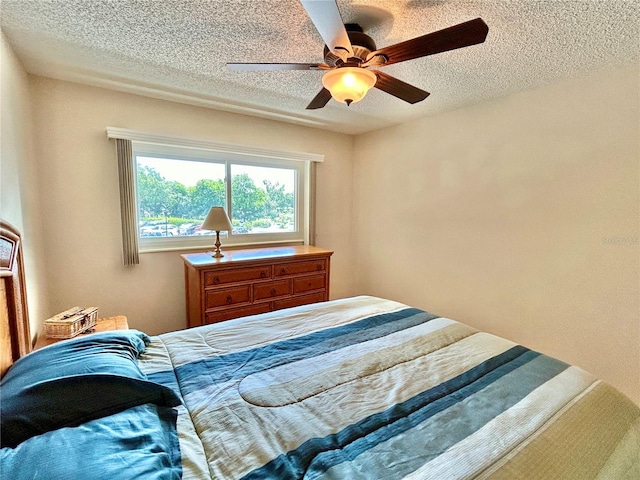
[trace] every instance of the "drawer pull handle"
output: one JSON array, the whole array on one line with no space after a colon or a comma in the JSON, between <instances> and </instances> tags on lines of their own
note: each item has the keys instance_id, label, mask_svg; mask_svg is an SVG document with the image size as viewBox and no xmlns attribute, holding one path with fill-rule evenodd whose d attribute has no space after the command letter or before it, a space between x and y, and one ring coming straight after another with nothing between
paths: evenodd
<instances>
[{"instance_id":1,"label":"drawer pull handle","mask_svg":"<svg viewBox=\"0 0 640 480\"><path fill-rule=\"evenodd\" d=\"M266 278L267 275L265 271L261 271L260 276L262 278Z\"/></svg>"},{"instance_id":2,"label":"drawer pull handle","mask_svg":"<svg viewBox=\"0 0 640 480\"><path fill-rule=\"evenodd\" d=\"M232 303L233 299L231 295L227 295L226 299L227 303Z\"/></svg>"},{"instance_id":3,"label":"drawer pull handle","mask_svg":"<svg viewBox=\"0 0 640 480\"><path fill-rule=\"evenodd\" d=\"M323 265L321 264L317 264L317 270L319 271L323 270Z\"/></svg>"},{"instance_id":4,"label":"drawer pull handle","mask_svg":"<svg viewBox=\"0 0 640 480\"><path fill-rule=\"evenodd\" d=\"M215 284L217 284L221 281L220 280L218 276L214 276L213 280Z\"/></svg>"},{"instance_id":5,"label":"drawer pull handle","mask_svg":"<svg viewBox=\"0 0 640 480\"><path fill-rule=\"evenodd\" d=\"M270 292L272 296L276 295L276 289L274 288L273 287L270 291Z\"/></svg>"},{"instance_id":6,"label":"drawer pull handle","mask_svg":"<svg viewBox=\"0 0 640 480\"><path fill-rule=\"evenodd\" d=\"M280 275L285 275L286 271L284 268L281 268L280 273Z\"/></svg>"}]
</instances>

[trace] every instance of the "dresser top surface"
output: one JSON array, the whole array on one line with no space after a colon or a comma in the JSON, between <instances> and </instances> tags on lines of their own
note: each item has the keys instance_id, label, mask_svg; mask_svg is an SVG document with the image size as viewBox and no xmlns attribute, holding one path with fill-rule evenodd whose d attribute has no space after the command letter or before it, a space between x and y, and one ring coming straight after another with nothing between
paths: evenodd
<instances>
[{"instance_id":1,"label":"dresser top surface","mask_svg":"<svg viewBox=\"0 0 640 480\"><path fill-rule=\"evenodd\" d=\"M223 251L224 257L218 258L214 258L210 253L204 252L181 255L185 263L197 268L217 265L234 264L239 262L272 261L285 260L294 257L329 256L333 254L333 251L313 246L305 245L293 246L273 247L250 249L228 250Z\"/></svg>"}]
</instances>

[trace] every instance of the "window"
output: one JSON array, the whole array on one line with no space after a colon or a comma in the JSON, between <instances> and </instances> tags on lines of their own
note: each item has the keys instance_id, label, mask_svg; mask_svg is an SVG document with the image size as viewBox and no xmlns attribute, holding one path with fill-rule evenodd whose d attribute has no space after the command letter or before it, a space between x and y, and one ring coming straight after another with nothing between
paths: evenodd
<instances>
[{"instance_id":1,"label":"window","mask_svg":"<svg viewBox=\"0 0 640 480\"><path fill-rule=\"evenodd\" d=\"M159 145L133 141L132 146L135 177L139 244L140 251L212 246L214 232L199 229L210 207L215 205L225 207L233 225L233 232L220 232L222 242L227 245L287 242L308 243L309 219L309 162L265 156L257 158L251 155L193 148Z\"/></svg>"},{"instance_id":2,"label":"window","mask_svg":"<svg viewBox=\"0 0 640 480\"><path fill-rule=\"evenodd\" d=\"M214 232L201 231L200 226L211 206L224 206L232 221L233 232L220 232L225 245L253 245L269 243L310 243L314 230L314 171L313 164L325 160L323 155L165 136L107 126L107 137L115 140L119 176L124 266L139 264L138 252L212 247Z\"/></svg>"}]
</instances>

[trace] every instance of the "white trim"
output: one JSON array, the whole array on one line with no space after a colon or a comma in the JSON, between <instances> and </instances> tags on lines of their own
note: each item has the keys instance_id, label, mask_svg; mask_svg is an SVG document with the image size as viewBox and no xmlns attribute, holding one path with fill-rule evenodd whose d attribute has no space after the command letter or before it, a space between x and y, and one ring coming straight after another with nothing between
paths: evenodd
<instances>
[{"instance_id":1,"label":"white trim","mask_svg":"<svg viewBox=\"0 0 640 480\"><path fill-rule=\"evenodd\" d=\"M221 247L222 251L231 251L246 248L254 248L264 246L268 246L283 245L287 246L294 245L308 245L301 241L281 240L279 241L249 242L245 243L229 244L222 244ZM150 248L139 251L140 255L151 253L156 253L180 251L195 251L212 250L215 248L213 243L207 245L191 246L186 245L177 247L172 246L170 247L162 247L154 249Z\"/></svg>"},{"instance_id":2,"label":"white trim","mask_svg":"<svg viewBox=\"0 0 640 480\"><path fill-rule=\"evenodd\" d=\"M108 138L114 138L125 139L142 143L170 146L177 147L182 147L206 150L221 154L231 154L235 155L240 154L247 156L274 158L288 160L322 162L324 161L324 155L312 153L287 151L229 143L200 140L156 134L114 127L108 127L106 129Z\"/></svg>"},{"instance_id":3,"label":"white trim","mask_svg":"<svg viewBox=\"0 0 640 480\"><path fill-rule=\"evenodd\" d=\"M227 233L222 235L224 245L232 246L239 245L255 245L275 243L291 243L310 244L309 210L310 178L309 171L312 164L309 160L286 158L282 156L246 154L236 151L221 151L203 147L204 142L195 142L188 139L184 142L177 141L173 144L168 144L163 141L170 137L154 136L155 142L146 141L153 136L134 131L141 135L129 135L125 140L131 141L133 149L132 161L135 166L139 157L171 158L196 162L207 162L226 165L224 176L227 194L226 205L231 205L231 184L225 179L231 179L231 166L236 165L249 165L282 168L296 172L295 221L296 231L235 234ZM210 236L142 237L138 231L138 248L140 253L209 248L214 243ZM119 138L122 133L129 133L133 131L110 128L107 129L109 138ZM139 200L136 194L136 213L139 213ZM231 144L221 144L227 147ZM146 139L139 142L139 138ZM233 219L232 208L230 214ZM139 225L138 219L135 225Z\"/></svg>"},{"instance_id":4,"label":"white trim","mask_svg":"<svg viewBox=\"0 0 640 480\"><path fill-rule=\"evenodd\" d=\"M172 251L181 250L193 250L214 249L215 235L207 235L205 236L154 237L138 237L140 254L152 252ZM255 234L233 235L233 239L229 236L225 236L221 239L222 247L237 248L275 244L301 244L308 245L304 239L297 235L298 232L286 232L279 235L288 237L279 239L271 237L260 240L255 240L256 236L262 234ZM246 240L245 236L250 236L254 240Z\"/></svg>"}]
</instances>

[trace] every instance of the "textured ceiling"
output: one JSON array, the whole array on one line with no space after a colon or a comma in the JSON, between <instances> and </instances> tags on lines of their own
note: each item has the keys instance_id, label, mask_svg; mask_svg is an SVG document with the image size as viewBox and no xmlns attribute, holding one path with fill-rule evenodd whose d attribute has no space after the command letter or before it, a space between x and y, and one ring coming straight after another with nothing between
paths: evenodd
<instances>
[{"instance_id":1,"label":"textured ceiling","mask_svg":"<svg viewBox=\"0 0 640 480\"><path fill-rule=\"evenodd\" d=\"M344 23L359 23L381 48L481 16L489 27L489 35L482 44L384 67L384 72L432 93L425 101L411 105L374 88L362 101L349 107L331 100L324 109L309 111L304 108L321 88L321 71L275 71L241 72L227 70L225 62L322 62L323 42L298 0L1 0L1 27L19 58L30 73L302 124L353 134L373 130L570 77L581 76L609 65L638 63L640 44L640 0L337 0Z\"/></svg>"}]
</instances>

